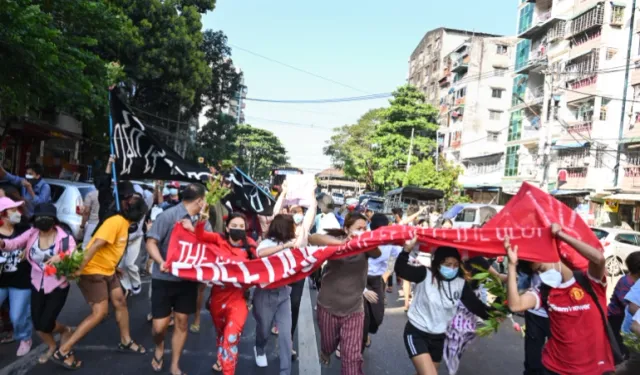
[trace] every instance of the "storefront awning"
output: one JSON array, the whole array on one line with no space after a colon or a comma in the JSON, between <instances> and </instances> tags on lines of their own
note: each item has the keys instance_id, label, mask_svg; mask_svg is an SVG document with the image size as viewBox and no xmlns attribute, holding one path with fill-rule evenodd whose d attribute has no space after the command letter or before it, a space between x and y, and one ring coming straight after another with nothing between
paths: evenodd
<instances>
[{"instance_id":1,"label":"storefront awning","mask_svg":"<svg viewBox=\"0 0 640 375\"><path fill-rule=\"evenodd\" d=\"M498 192L501 188L497 186L492 186L473 184L466 184L468 185L463 185L463 189L468 190L475 190L493 192Z\"/></svg>"},{"instance_id":2,"label":"storefront awning","mask_svg":"<svg viewBox=\"0 0 640 375\"><path fill-rule=\"evenodd\" d=\"M548 193L554 196L563 196L578 195L582 195L582 196L590 194L590 192L585 190L566 190L556 189Z\"/></svg>"},{"instance_id":3,"label":"storefront awning","mask_svg":"<svg viewBox=\"0 0 640 375\"><path fill-rule=\"evenodd\" d=\"M557 150L561 149L580 148L584 147L590 143L586 141L566 140L559 140L552 145L552 149Z\"/></svg>"},{"instance_id":4,"label":"storefront awning","mask_svg":"<svg viewBox=\"0 0 640 375\"><path fill-rule=\"evenodd\" d=\"M602 198L605 200L609 200L628 201L640 201L640 194L624 194L620 193L622 194L615 194Z\"/></svg>"}]
</instances>

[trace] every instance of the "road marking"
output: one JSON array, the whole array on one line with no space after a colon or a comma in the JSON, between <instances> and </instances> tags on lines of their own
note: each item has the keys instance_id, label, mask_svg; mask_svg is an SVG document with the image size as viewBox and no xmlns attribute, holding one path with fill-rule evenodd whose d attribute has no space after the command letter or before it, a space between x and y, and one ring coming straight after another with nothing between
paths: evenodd
<instances>
[{"instance_id":1,"label":"road marking","mask_svg":"<svg viewBox=\"0 0 640 375\"><path fill-rule=\"evenodd\" d=\"M315 328L313 311L309 289L308 278L306 278L300 305L299 322L303 323L297 325L298 335L298 353L299 375L320 375L321 373Z\"/></svg>"},{"instance_id":2,"label":"road marking","mask_svg":"<svg viewBox=\"0 0 640 375\"><path fill-rule=\"evenodd\" d=\"M46 352L49 347L45 344L41 344L31 350L28 354L24 356L19 358L10 364L5 367L0 371L0 375L24 375L28 373L38 362L38 357Z\"/></svg>"}]
</instances>

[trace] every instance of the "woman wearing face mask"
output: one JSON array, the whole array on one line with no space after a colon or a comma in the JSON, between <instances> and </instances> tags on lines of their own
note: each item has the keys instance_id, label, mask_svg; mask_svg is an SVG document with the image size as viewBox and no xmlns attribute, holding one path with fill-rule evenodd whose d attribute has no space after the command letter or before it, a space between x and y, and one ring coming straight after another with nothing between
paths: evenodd
<instances>
[{"instance_id":1,"label":"woman wearing face mask","mask_svg":"<svg viewBox=\"0 0 640 375\"><path fill-rule=\"evenodd\" d=\"M443 356L445 337L447 327L455 314L458 303L462 302L469 311L483 319L488 319L488 309L474 293L469 284L465 281L464 273L461 267L461 258L457 249L449 247L440 247L436 249L433 255L430 268L410 264L409 254L415 243L415 239L405 245L405 250L397 259L395 265L395 272L404 279L417 284L414 295L414 300L408 311L408 321L405 327L404 336L405 347L419 375L436 375Z\"/></svg>"},{"instance_id":2,"label":"woman wearing face mask","mask_svg":"<svg viewBox=\"0 0 640 375\"><path fill-rule=\"evenodd\" d=\"M213 366L212 370L228 375L234 375L238 357L238 347L243 329L248 313L245 289L237 288L229 285L223 286L213 285L208 303L208 307L216 330L218 353L217 361ZM207 242L218 248L222 256L233 261L244 261L256 258L255 251L256 245L254 241L246 236L246 218L240 213L230 213L227 219L224 235L205 231L203 220L196 225L195 234L199 241ZM181 223L186 229L193 230L190 220L185 220Z\"/></svg>"},{"instance_id":3,"label":"woman wearing face mask","mask_svg":"<svg viewBox=\"0 0 640 375\"><path fill-rule=\"evenodd\" d=\"M508 305L512 312L522 312L532 309L547 308L551 331L551 336L543 347L542 360L545 375L568 375L572 374L591 375L614 374L615 368L612 350L601 312L606 306L606 294L607 282L605 270L605 258L599 250L565 233L560 225L552 224L551 233L558 240L570 246L590 262L586 273L581 271L574 272L561 262L553 263L521 262L530 265L531 271L539 273L542 284L540 291L532 290L520 295L518 291L517 278L518 252L517 244L512 245L507 237L504 245L509 259L508 272ZM590 289L595 295L597 302L589 294Z\"/></svg>"},{"instance_id":4,"label":"woman wearing face mask","mask_svg":"<svg viewBox=\"0 0 640 375\"><path fill-rule=\"evenodd\" d=\"M267 289L257 288L254 293L253 300L253 313L257 324L256 331L256 343L254 349L256 364L260 367L267 367L266 346L269 337L269 333L274 324L284 333L277 336L278 340L280 364L280 375L291 374L292 340L290 335L292 320L291 313L290 286L284 286L273 289ZM276 254L296 246L296 230L292 215L279 215L275 217L270 226L266 237L257 248L257 255L261 258Z\"/></svg>"},{"instance_id":5,"label":"woman wearing face mask","mask_svg":"<svg viewBox=\"0 0 640 375\"><path fill-rule=\"evenodd\" d=\"M32 218L34 227L26 231L16 238L12 239L0 239L0 248L3 253L19 249L25 249L27 259L31 266L31 315L33 326L43 341L48 347L48 351L38 359L40 363L44 363L52 356L56 349L54 334L60 334L62 344L66 341L72 333L71 328L58 322L57 318L65 303L69 290L69 284L65 278L54 275L45 275L44 270L46 265L58 262L61 258L60 253L74 250L76 241L57 225L57 212L54 204L41 204L35 207L34 214Z\"/></svg>"},{"instance_id":6,"label":"woman wearing face mask","mask_svg":"<svg viewBox=\"0 0 640 375\"><path fill-rule=\"evenodd\" d=\"M329 365L331 355L335 352L337 356L341 358L341 374L346 375L363 375L362 338L364 319L363 292L367 282L368 258L376 258L381 255L381 251L377 248L369 252L342 258L327 261L322 278L322 284L317 301L317 311L318 321L321 338L321 364ZM309 241L311 245L325 246L330 245L340 245L363 234L367 226L367 218L359 213L351 213L346 216L343 229L327 229L325 235L319 234L312 235Z\"/></svg>"},{"instance_id":7,"label":"woman wearing face mask","mask_svg":"<svg viewBox=\"0 0 640 375\"><path fill-rule=\"evenodd\" d=\"M25 260L24 248L20 248L13 251L0 254L4 260L0 265L0 307L8 298L10 307L9 316L14 329L13 334L5 339L0 343L4 344L16 341L20 342L17 352L17 356L24 356L30 351L32 343L31 337L33 328L30 309L31 287L30 275L31 269L29 262ZM15 201L3 196L0 200L0 239L14 239L30 228L24 221L22 215L23 201Z\"/></svg>"}]
</instances>

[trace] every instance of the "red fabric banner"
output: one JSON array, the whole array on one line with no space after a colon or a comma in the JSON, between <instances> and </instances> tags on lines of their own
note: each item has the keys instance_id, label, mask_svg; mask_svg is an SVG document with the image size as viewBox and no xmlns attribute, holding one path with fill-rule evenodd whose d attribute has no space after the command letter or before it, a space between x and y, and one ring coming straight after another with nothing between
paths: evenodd
<instances>
[{"instance_id":1,"label":"red fabric banner","mask_svg":"<svg viewBox=\"0 0 640 375\"><path fill-rule=\"evenodd\" d=\"M183 279L233 285L237 287L256 285L273 288L292 283L309 275L326 260L349 256L368 251L378 246L388 244L401 244L417 236L422 249L448 245L459 249L463 258L481 255L492 257L505 255L503 243L505 237L509 235L512 245L519 246L519 259L540 262L557 262L560 258L550 231L550 223L560 223L566 232L602 250L602 246L590 229L575 212L549 195L534 187L525 183L517 195L506 205L502 211L481 229L436 229L405 226L392 226L365 233L340 246L294 248L265 258L241 262L235 261L214 244L198 241L195 235L177 223L173 231L166 260L169 268L173 274ZM572 248L562 242L560 251L563 261L575 268L585 268L588 262Z\"/></svg>"},{"instance_id":2,"label":"red fabric banner","mask_svg":"<svg viewBox=\"0 0 640 375\"><path fill-rule=\"evenodd\" d=\"M392 226L365 233L341 246L332 246L320 247L312 246L290 249L268 257L255 260L240 262L234 261L225 256L215 245L198 241L193 233L185 230L179 222L173 230L167 258L168 266L173 274L184 279L211 282L215 284L232 284L238 287L254 285L271 288L289 284L308 276L326 260L349 256L364 252L386 244L401 244L417 236L419 242L430 247L451 246L458 248L464 257L477 255L492 256L504 255L503 243L505 236L510 236L512 244L519 245L520 258L534 261L547 262L559 261L558 254L553 250L554 246L549 228L529 228L459 229L434 229L405 226Z\"/></svg>"},{"instance_id":3,"label":"red fabric banner","mask_svg":"<svg viewBox=\"0 0 640 375\"><path fill-rule=\"evenodd\" d=\"M549 227L553 222L561 225L566 233L602 251L603 247L601 243L579 214L561 202L539 189L524 182L518 193L507 204L502 211L487 223L483 228L534 228ZM588 261L570 246L565 243L561 242L559 248L559 252L565 264L575 270L585 270L588 266ZM539 252L548 251L541 246ZM521 259L527 259L523 255Z\"/></svg>"}]
</instances>

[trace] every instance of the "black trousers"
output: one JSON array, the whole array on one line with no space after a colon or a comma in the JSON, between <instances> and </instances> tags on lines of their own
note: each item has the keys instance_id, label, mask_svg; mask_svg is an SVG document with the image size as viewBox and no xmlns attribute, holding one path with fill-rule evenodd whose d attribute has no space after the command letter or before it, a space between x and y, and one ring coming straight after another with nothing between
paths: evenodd
<instances>
[{"instance_id":1,"label":"black trousers","mask_svg":"<svg viewBox=\"0 0 640 375\"><path fill-rule=\"evenodd\" d=\"M290 297L291 301L291 319L292 317L291 334L293 338L297 325L300 308L301 299L304 291L305 279L303 279L290 285L291 287Z\"/></svg>"},{"instance_id":2,"label":"black trousers","mask_svg":"<svg viewBox=\"0 0 640 375\"><path fill-rule=\"evenodd\" d=\"M544 368L542 364L542 351L547 339L551 336L549 320L550 319L538 316L527 311L525 314L525 350L524 375L542 375L553 374Z\"/></svg>"},{"instance_id":3,"label":"black trousers","mask_svg":"<svg viewBox=\"0 0 640 375\"><path fill-rule=\"evenodd\" d=\"M629 351L627 347L623 344L623 340L621 334L621 329L624 319L624 313L620 316L608 316L608 320L620 349L625 359L629 357Z\"/></svg>"},{"instance_id":4,"label":"black trousers","mask_svg":"<svg viewBox=\"0 0 640 375\"><path fill-rule=\"evenodd\" d=\"M46 333L52 333L55 327L57 318L64 306L69 292L70 287L61 288L59 287L55 289L49 294L45 294L43 290L37 291L32 286L31 291L31 313L34 330Z\"/></svg>"}]
</instances>

